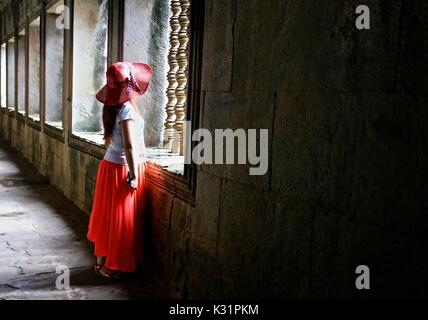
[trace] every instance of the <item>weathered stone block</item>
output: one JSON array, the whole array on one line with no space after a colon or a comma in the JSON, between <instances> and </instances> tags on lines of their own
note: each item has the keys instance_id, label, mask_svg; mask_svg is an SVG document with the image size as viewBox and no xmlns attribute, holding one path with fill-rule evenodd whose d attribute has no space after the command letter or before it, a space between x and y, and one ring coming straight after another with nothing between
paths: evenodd
<instances>
[{"instance_id":1,"label":"weathered stone block","mask_svg":"<svg viewBox=\"0 0 428 320\"><path fill-rule=\"evenodd\" d=\"M202 128L208 129L212 134L214 139L216 129L230 129L234 130L243 129L247 132L247 148L248 146L248 129L254 129L258 130L257 139L257 146L259 146L260 138L260 129L267 129L269 132L269 142L273 123L275 98L274 94L266 93L259 93L234 92L226 94L210 93L206 93L203 123ZM250 165L247 158L247 165L202 165L203 172L261 188L269 188L269 171L267 174L258 176L250 176L249 169L254 166ZM237 146L235 149L235 162L238 163L237 150ZM269 146L269 155L271 152L271 146ZM213 147L213 156L216 149ZM266 161L270 160L266 157Z\"/></svg>"},{"instance_id":2,"label":"weathered stone block","mask_svg":"<svg viewBox=\"0 0 428 320\"><path fill-rule=\"evenodd\" d=\"M224 277L224 266L221 260L217 256L213 256L206 248L200 246L198 242L194 241L189 243L189 251L185 267L182 271L186 277L185 288L185 292L188 296L185 298L192 299L226 299L234 296L235 289L230 281Z\"/></svg>"},{"instance_id":3,"label":"weathered stone block","mask_svg":"<svg viewBox=\"0 0 428 320\"><path fill-rule=\"evenodd\" d=\"M203 62L202 81L202 89L208 91L230 91L232 87L233 55L234 45L233 33L234 29L236 0L218 1L210 0L205 3L205 16L204 37L206 41L204 43Z\"/></svg>"},{"instance_id":4,"label":"weathered stone block","mask_svg":"<svg viewBox=\"0 0 428 320\"><path fill-rule=\"evenodd\" d=\"M158 254L164 256L165 260L163 261L166 262L169 249L169 230L165 226L160 224L155 221L154 220L151 224L152 236L151 242L153 246L154 251L158 256Z\"/></svg>"},{"instance_id":5,"label":"weathered stone block","mask_svg":"<svg viewBox=\"0 0 428 320\"><path fill-rule=\"evenodd\" d=\"M270 281L265 294L268 297L273 297L290 299L299 298L307 298L309 294L311 262L311 228L315 204L305 202L299 197L291 197L284 193L276 193L269 201L274 202L269 206L274 206L274 215L272 220L269 235L270 239L266 243L266 251L269 252L266 264L270 266Z\"/></svg>"},{"instance_id":6,"label":"weathered stone block","mask_svg":"<svg viewBox=\"0 0 428 320\"><path fill-rule=\"evenodd\" d=\"M272 234L275 228L274 221L274 207L269 194L232 181L224 181L221 191L218 244L218 258L224 269L223 279L231 282L235 292L231 294L225 292L226 297L245 298L262 297L271 284L267 279L271 279L272 258L273 258L271 249L273 244Z\"/></svg>"},{"instance_id":7,"label":"weathered stone block","mask_svg":"<svg viewBox=\"0 0 428 320\"><path fill-rule=\"evenodd\" d=\"M185 249L185 244L188 237L188 231L190 222L190 218L188 216L188 206L184 203L177 199L173 199L173 205L171 218L171 222L169 230L170 234L170 247L171 251L177 250L184 251ZM173 255L173 252L170 253Z\"/></svg>"},{"instance_id":8,"label":"weathered stone block","mask_svg":"<svg viewBox=\"0 0 428 320\"><path fill-rule=\"evenodd\" d=\"M85 211L87 212L91 212L92 208L94 195L95 191L96 180L98 169L101 161L93 157L89 157L88 160L88 164L85 171Z\"/></svg>"},{"instance_id":9,"label":"weathered stone block","mask_svg":"<svg viewBox=\"0 0 428 320\"><path fill-rule=\"evenodd\" d=\"M394 87L395 71L399 41L399 32L401 1L397 0L387 2L371 0L364 3L371 9L372 30L360 32L355 25L356 15L355 10L361 3L357 1L351 1L330 3L296 0L290 1L254 0L252 1L238 1L237 16L234 38L235 46L234 62L233 79L233 87L251 91L260 90L310 91L331 88L343 91L364 90L390 90Z\"/></svg>"},{"instance_id":10,"label":"weathered stone block","mask_svg":"<svg viewBox=\"0 0 428 320\"><path fill-rule=\"evenodd\" d=\"M301 197L307 202L318 201L325 207L335 207L341 210L345 215L354 216L358 221L379 225L386 223L398 226L403 231L412 230L419 218L418 211L408 208L422 199L418 192L423 186L424 176L418 171L426 157L421 158L419 151L427 146L422 137L426 136L426 129L420 120L412 118L410 114L416 112L425 117L421 101L413 101L407 97L396 94L381 94L371 93L355 95L331 93L285 93L280 96L274 135L272 176L274 190L279 190L288 194ZM405 225L397 222L403 219L409 222ZM409 176L414 186L408 185Z\"/></svg>"},{"instance_id":11,"label":"weathered stone block","mask_svg":"<svg viewBox=\"0 0 428 320\"><path fill-rule=\"evenodd\" d=\"M191 222L191 218L188 212L188 205L174 198L173 207L173 211L171 219L171 227L169 231L168 244L168 255L166 263L167 269L167 276L170 280L172 289L175 292L182 292L186 278L185 268L188 262L188 248L187 248L189 236L189 231Z\"/></svg>"},{"instance_id":12,"label":"weathered stone block","mask_svg":"<svg viewBox=\"0 0 428 320\"><path fill-rule=\"evenodd\" d=\"M197 198L197 204L195 209L189 210L192 217L192 226L190 235L193 241L198 244L198 246L208 251L211 255L215 255L216 253L218 237L218 221L220 202L221 179L211 175L207 175L201 172L198 176L197 191L196 200Z\"/></svg>"},{"instance_id":13,"label":"weathered stone block","mask_svg":"<svg viewBox=\"0 0 428 320\"><path fill-rule=\"evenodd\" d=\"M85 168L86 166L85 155L77 150L72 149L71 152L71 163L70 161L72 175L71 176L71 197L73 201L79 208L83 209L85 205Z\"/></svg>"},{"instance_id":14,"label":"weathered stone block","mask_svg":"<svg viewBox=\"0 0 428 320\"><path fill-rule=\"evenodd\" d=\"M414 92L425 93L428 89L428 85L427 81L423 81L426 77L428 70L428 22L426 18L428 14L428 3L423 0L418 0L409 2L403 2L403 16L401 39L399 54L399 58L397 66L397 88L409 92Z\"/></svg>"},{"instance_id":15,"label":"weathered stone block","mask_svg":"<svg viewBox=\"0 0 428 320\"><path fill-rule=\"evenodd\" d=\"M409 248L415 248L415 244L412 240L386 228L357 223L341 218L341 213L332 209L331 211L319 212L314 222L312 257L312 296L319 298L337 298L344 297L368 299L378 296L392 298L403 297L419 297L423 295L424 289L418 284L426 279L426 274L416 272L420 266L425 266L427 260L424 254ZM370 282L371 290L358 291L355 286L356 274L356 268L361 265L367 265L370 269Z\"/></svg>"},{"instance_id":16,"label":"weathered stone block","mask_svg":"<svg viewBox=\"0 0 428 320\"><path fill-rule=\"evenodd\" d=\"M150 219L152 219L157 222L169 229L171 219L173 200L173 196L165 192L158 188L147 183L147 187L145 190L145 206L147 211L150 215Z\"/></svg>"},{"instance_id":17,"label":"weathered stone block","mask_svg":"<svg viewBox=\"0 0 428 320\"><path fill-rule=\"evenodd\" d=\"M329 188L329 184L325 185L319 180L326 178L331 175L331 161L333 148L332 133L340 130L339 136L347 147L346 139L350 137L352 128L347 127L349 119L347 112L350 108L350 96L333 94L327 98L320 94L291 93L287 92L279 95L278 109L276 113L272 160L272 184L274 190L280 190L294 196L304 195L308 201L323 190L318 190L321 184L323 188Z\"/></svg>"}]
</instances>

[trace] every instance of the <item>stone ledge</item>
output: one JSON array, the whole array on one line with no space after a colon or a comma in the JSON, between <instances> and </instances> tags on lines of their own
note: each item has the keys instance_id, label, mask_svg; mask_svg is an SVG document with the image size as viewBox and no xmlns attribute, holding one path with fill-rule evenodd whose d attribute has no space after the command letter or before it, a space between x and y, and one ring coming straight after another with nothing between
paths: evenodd
<instances>
[{"instance_id":1,"label":"stone ledge","mask_svg":"<svg viewBox=\"0 0 428 320\"><path fill-rule=\"evenodd\" d=\"M166 150L162 149L147 149L147 168L146 177L149 182L161 189L166 191L175 197L187 203L194 205L195 197L189 183L184 175L184 157L174 154L172 154Z\"/></svg>"},{"instance_id":2,"label":"stone ledge","mask_svg":"<svg viewBox=\"0 0 428 320\"><path fill-rule=\"evenodd\" d=\"M160 167L165 170L174 174L184 176L184 157L177 154L174 154L164 149L155 149L147 148L147 160L155 165Z\"/></svg>"},{"instance_id":3,"label":"stone ledge","mask_svg":"<svg viewBox=\"0 0 428 320\"><path fill-rule=\"evenodd\" d=\"M194 204L195 198L190 185L184 174L184 157L176 154L173 154L166 150L158 148L147 148L147 168L146 177L148 182L161 189L164 190L173 196L187 203ZM105 152L105 147L92 141L87 140L80 136L72 135L69 143L70 147L91 155L96 158L102 160Z\"/></svg>"}]
</instances>

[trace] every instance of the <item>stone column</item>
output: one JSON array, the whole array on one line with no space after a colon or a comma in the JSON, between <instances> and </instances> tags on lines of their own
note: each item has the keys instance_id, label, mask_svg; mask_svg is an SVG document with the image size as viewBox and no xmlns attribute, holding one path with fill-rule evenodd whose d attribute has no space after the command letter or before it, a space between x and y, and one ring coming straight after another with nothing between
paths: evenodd
<instances>
[{"instance_id":1,"label":"stone column","mask_svg":"<svg viewBox=\"0 0 428 320\"><path fill-rule=\"evenodd\" d=\"M178 84L175 93L177 101L175 108L175 115L174 134L172 146L172 152L182 155L184 154L183 147L183 133L185 117L186 117L187 87L188 47L189 40L188 33L188 27L190 22L188 14L190 4L190 0L180 0L181 9L181 13L179 17L180 31L178 37L179 41L179 45L177 57L178 65L178 70L176 76Z\"/></svg>"},{"instance_id":2,"label":"stone column","mask_svg":"<svg viewBox=\"0 0 428 320\"><path fill-rule=\"evenodd\" d=\"M172 16L170 20L171 31L170 40L170 50L168 58L169 68L170 68L167 76L169 84L168 86L167 93L168 101L166 109L167 117L165 121L164 142L164 147L171 151L172 147L174 132L174 128L176 117L175 109L177 102L176 91L178 86L177 77L177 72L179 68L177 58L178 50L180 45L179 38L179 33L181 26L179 20L181 12L180 0L171 0L171 6Z\"/></svg>"}]
</instances>

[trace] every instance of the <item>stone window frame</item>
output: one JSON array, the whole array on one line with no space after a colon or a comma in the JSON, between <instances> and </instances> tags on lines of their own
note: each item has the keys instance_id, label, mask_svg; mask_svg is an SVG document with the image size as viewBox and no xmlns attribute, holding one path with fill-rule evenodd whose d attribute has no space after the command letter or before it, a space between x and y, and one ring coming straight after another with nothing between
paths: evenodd
<instances>
[{"instance_id":1,"label":"stone window frame","mask_svg":"<svg viewBox=\"0 0 428 320\"><path fill-rule=\"evenodd\" d=\"M18 94L17 89L18 84L16 64L18 55L17 40L14 44L15 68L15 77L14 81L15 93L15 104L13 109L4 108L3 113L8 113L10 117L15 118L26 125L44 133L49 136L66 144L66 133L69 130L64 117L67 111L66 94L67 85L66 81L67 63L67 51L66 49L68 30L64 30L64 74L62 104L62 121L63 127L59 128L53 127L46 123L45 118L45 110L46 106L45 101L45 91L46 39L46 12L55 4L60 0L43 0L32 8L25 0L19 8L23 12L20 12L20 20L16 28L15 27L9 31L3 32L4 39L3 43L6 43L8 48L10 39L17 38L18 33L24 29L26 33L25 52L25 88L25 115L18 112L16 103ZM40 17L40 103L39 108L40 118L40 122L34 120L28 116L28 79L29 65L28 61L29 57L29 37L27 36L30 22ZM6 10L13 10L10 6L3 8L3 18L6 18ZM7 92L6 100L8 106L8 93L9 83L7 83L6 93ZM70 6L70 0L64 0L64 5ZM10 63L7 58L6 66Z\"/></svg>"},{"instance_id":2,"label":"stone window frame","mask_svg":"<svg viewBox=\"0 0 428 320\"><path fill-rule=\"evenodd\" d=\"M64 5L70 8L70 29L64 29L64 69L62 119L64 128L60 129L50 126L45 122L46 106L45 88L46 54L46 12L58 0L45 0L33 8L26 6L25 17L18 27L4 38L7 44L12 37L16 38L18 29L26 28L27 34L30 22L40 15L40 124L28 117L28 98L26 98L26 116L22 119L26 124L67 145L71 148L76 149L100 159L104 157L106 147L73 135L72 130L72 110L71 106L73 70L73 16L74 0L64 0ZM186 94L187 92L185 120L192 121L192 131L197 130L200 124L201 84L203 31L205 10L205 0L189 0L191 12L189 19L191 31L187 50L188 58ZM159 164L156 164L156 159L149 158L147 166L147 180L154 185L172 194L178 199L194 205L195 201L197 174L197 168L195 164L185 164L184 174L175 174ZM125 0L109 0L108 39L108 64L122 60L123 54L124 22ZM26 86L28 86L28 75L29 37L26 37ZM17 70L15 66L15 100L17 93ZM9 116L17 117L17 105L14 110L10 110ZM17 43L15 40L14 49L16 67ZM26 96L28 96L28 87L26 87ZM192 147L197 143L192 143Z\"/></svg>"},{"instance_id":3,"label":"stone window frame","mask_svg":"<svg viewBox=\"0 0 428 320\"><path fill-rule=\"evenodd\" d=\"M39 115L40 121L35 120L29 116L29 72L30 44L30 39L28 35L26 44L27 48L26 53L26 124L30 127L39 131L42 131L42 126L44 122L42 114L44 109L42 106L43 105L44 83L44 72L42 67L44 63L44 45L43 43L44 39L43 30L44 32L43 23L43 13L44 9L42 5L38 5L32 10L28 9L26 21L27 34L29 34L30 24L39 17L40 19L40 24L39 41L40 45L39 70Z\"/></svg>"},{"instance_id":4,"label":"stone window frame","mask_svg":"<svg viewBox=\"0 0 428 320\"><path fill-rule=\"evenodd\" d=\"M8 54L10 43L9 45L11 38L16 38L15 31L14 33L7 36L4 40L2 44L6 43L6 96L6 106L1 108L1 112L5 115L11 118L15 118L15 105L13 109L9 108L9 91L10 85L8 81L9 75L8 64L9 66L9 54ZM16 57L15 44L16 42L14 42L14 54ZM15 84L16 80L13 84L15 88ZM14 68L14 72L15 74L15 70Z\"/></svg>"},{"instance_id":5,"label":"stone window frame","mask_svg":"<svg viewBox=\"0 0 428 320\"><path fill-rule=\"evenodd\" d=\"M184 164L184 170L183 174L179 174L172 172L166 167L162 165L160 160L165 154L178 147L182 156L183 154L183 148L184 130L183 121L191 121L192 125L192 132L187 134L191 134L200 127L201 101L202 94L201 83L204 25L205 7L205 0L170 0L172 15L170 19L171 26L180 24L183 29L182 19L187 18L188 22L188 26L185 30L187 34L187 48L182 51L181 44L181 40L176 42L177 55L174 59L180 59L179 54L186 54L187 61L185 69L182 69L181 75L186 77L185 85L182 89L175 92L177 102L175 102L175 114L178 115L177 108L182 112L177 118L180 123L175 123L176 126L180 126L180 137L173 136L175 146L166 144L163 150L158 153L160 158L156 158L156 149L154 157L148 156L148 169L146 175L146 179L152 184L166 191L181 200L194 206L195 204L197 181L197 166L194 164ZM187 17L182 17L172 7L180 5L181 9L188 6L188 10ZM165 107L165 113L170 112L170 99L168 99L168 103ZM123 40L120 43L120 60L123 54ZM165 94L169 97L170 81ZM176 36L182 37L181 30L177 30ZM186 146L193 149L197 142L192 142L191 146ZM176 61L178 69L182 68L181 64ZM171 61L168 57L169 66L171 70ZM121 33L123 39L123 19ZM185 95L185 99L180 98L180 94ZM179 86L181 83L180 79L176 80ZM170 42L171 46L169 53L171 55L172 42ZM122 13L125 11L123 6ZM178 76L177 70L175 76ZM170 35L172 34L172 27Z\"/></svg>"},{"instance_id":6,"label":"stone window frame","mask_svg":"<svg viewBox=\"0 0 428 320\"><path fill-rule=\"evenodd\" d=\"M194 0L190 2L192 13L190 17L190 23L192 30L189 37L188 52L188 73L186 113L185 120L192 120L192 130L197 130L199 127L200 119L201 71L204 15L205 5L205 0ZM194 204L195 200L197 176L197 167L193 164L184 164L184 174L178 174L171 172L166 168L157 163L156 158L149 158L147 162L147 181L160 188L174 195L179 199L187 203ZM108 21L109 25L108 30L108 64L123 60L124 34L124 22L125 0L113 1L109 0ZM66 109L68 113L68 139L70 147L89 154L99 159L103 158L105 153L106 147L80 137L73 135L71 128L72 122L71 97L72 89L70 84L67 89L68 97L66 105ZM72 64L68 59L72 59L73 25L73 0L69 0L71 11L71 20L68 40L65 45L67 49L69 57L66 59L69 72L68 82L71 83L72 79Z\"/></svg>"},{"instance_id":7,"label":"stone window frame","mask_svg":"<svg viewBox=\"0 0 428 320\"><path fill-rule=\"evenodd\" d=\"M8 113L10 117L15 118L19 121L32 128L42 132L42 125L43 127L42 114L43 110L41 98L42 98L44 88L41 82L40 85L40 100L39 105L41 121L36 121L28 116L28 102L29 74L28 76L29 69L29 65L28 61L29 57L29 36L28 38L29 24L40 16L41 27L40 36L40 41L41 51L43 46L43 32L42 28L43 14L44 10L57 1L54 1L42 3L32 8L28 6L25 7L26 12L25 17L19 24L17 30L19 31L14 30L13 33L9 34L2 43L8 48L10 39L13 38L16 40L19 33L25 30L25 82L24 84L25 88L25 110L23 114L17 111L18 107L16 103L18 94L17 90L18 84L17 72L18 74L17 62L18 54L17 41L15 41L14 49L15 61L15 80L14 84L15 90L15 104L13 110L8 108L8 92L10 84L7 81L6 88L6 108L2 108L3 113ZM57 129L50 133L49 128L45 128L45 132L57 138L60 134ZM43 57L41 52L40 62L41 67L43 63ZM8 57L6 55L6 70L9 63ZM42 71L40 71L41 77L42 79Z\"/></svg>"},{"instance_id":8,"label":"stone window frame","mask_svg":"<svg viewBox=\"0 0 428 320\"><path fill-rule=\"evenodd\" d=\"M86 146L93 153L99 156L100 151L105 151L105 146L92 139L86 138L84 132L79 132L73 129L73 88L74 80L73 82L74 68L74 42L75 4L75 0L70 1L70 40L68 44L67 51L69 54L69 81L70 85L68 87L69 93L67 97L68 107L68 123L69 129L68 138L72 145L82 148L89 143L90 146ZM105 70L112 60L111 40L112 42L112 27L111 20L113 13L113 9L115 0L106 0L107 2L107 53L107 61L105 66Z\"/></svg>"},{"instance_id":9,"label":"stone window frame","mask_svg":"<svg viewBox=\"0 0 428 320\"><path fill-rule=\"evenodd\" d=\"M47 20L46 18L48 10L60 0L43 0L41 7L41 14L40 12L41 20L41 57L40 61L41 65L41 76L40 74L41 81L40 94L41 98L40 111L40 120L42 128L42 132L55 139L63 143L66 143L66 133L68 130L67 125L67 121L65 121L65 114L67 113L66 94L66 71L67 67L66 54L66 42L67 32L66 28L63 35L64 39L63 46L63 68L64 72L63 75L62 106L62 128L57 128L46 123L46 73L46 44ZM67 1L64 0L64 5L67 6Z\"/></svg>"},{"instance_id":10,"label":"stone window frame","mask_svg":"<svg viewBox=\"0 0 428 320\"><path fill-rule=\"evenodd\" d=\"M14 103L13 108L9 108L9 91L10 85L8 81L7 84L7 109L9 117L14 118L15 118L16 114L16 35L15 31L12 35L7 38L7 52L9 51L10 42L13 38L14 40L13 44L14 56L14 81L13 85L14 89L14 95L13 93L14 99ZM8 80L9 72L8 67L10 62L9 61L9 55L7 54L7 82Z\"/></svg>"},{"instance_id":11,"label":"stone window frame","mask_svg":"<svg viewBox=\"0 0 428 320\"><path fill-rule=\"evenodd\" d=\"M7 62L6 63L4 66L1 62L0 65L0 70L1 74L3 72L3 68L6 68L5 73L6 76L5 91L4 93L2 89L3 85L2 77L0 75L0 90L1 96L5 95L5 99L6 103L4 106L2 105L0 100L0 108L3 112L3 109L7 109ZM0 45L1 49L4 45L5 49L5 60L7 61L7 41L1 41Z\"/></svg>"},{"instance_id":12,"label":"stone window frame","mask_svg":"<svg viewBox=\"0 0 428 320\"><path fill-rule=\"evenodd\" d=\"M68 84L65 89L66 101L67 125L68 129L67 134L67 138L69 147L76 149L80 151L91 155L101 160L104 156L106 150L106 146L84 138L73 133L73 111L72 107L73 91L73 51L74 45L73 41L74 33L74 0L65 0L66 5L70 8L70 29L66 30L65 53L65 63L68 74L67 79ZM114 45L113 43L115 35L114 28L117 18L117 3L122 1L108 0L108 11L107 56L107 65L111 64L114 59Z\"/></svg>"},{"instance_id":13,"label":"stone window frame","mask_svg":"<svg viewBox=\"0 0 428 320\"><path fill-rule=\"evenodd\" d=\"M11 6L5 6L1 8L2 10L2 17L1 34L3 42L1 42L6 44L6 103L6 107L1 109L2 114L10 118L15 118L15 105L13 108L9 108L9 91L10 85L8 81L9 77L9 72L8 68L9 64L9 43L12 38L16 39L16 31L13 25L12 27L13 21L13 17L12 10ZM14 44L14 60L16 55L15 41ZM14 89L16 84L14 81ZM11 32L12 28L14 30ZM9 134L10 136L10 129Z\"/></svg>"},{"instance_id":14,"label":"stone window frame","mask_svg":"<svg viewBox=\"0 0 428 320\"><path fill-rule=\"evenodd\" d=\"M17 120L23 123L26 123L27 107L27 94L28 82L27 75L28 77L27 60L28 54L27 47L28 49L27 42L28 38L27 35L28 29L26 24L20 28L16 33L15 42L15 113ZM19 34L23 31L25 32L24 37L25 44L24 51L25 55L24 72L25 72L24 79L24 108L23 112L20 112L18 104L19 103L19 72L20 68L18 67L20 62L19 57L20 52L19 47Z\"/></svg>"}]
</instances>

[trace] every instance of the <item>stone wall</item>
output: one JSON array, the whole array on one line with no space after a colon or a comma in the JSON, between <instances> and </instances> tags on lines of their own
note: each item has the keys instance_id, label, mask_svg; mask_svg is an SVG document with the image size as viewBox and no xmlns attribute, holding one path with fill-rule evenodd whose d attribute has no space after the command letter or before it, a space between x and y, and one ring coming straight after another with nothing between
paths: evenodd
<instances>
[{"instance_id":1,"label":"stone wall","mask_svg":"<svg viewBox=\"0 0 428 320\"><path fill-rule=\"evenodd\" d=\"M164 251L161 258L180 292L190 298L251 298L255 297L286 298L313 298L426 296L427 244L424 234L428 226L426 216L427 200L426 195L427 93L427 29L428 5L423 1L365 1L371 10L371 31L359 31L355 27L357 1L329 2L268 0L228 1L208 0L206 4L203 79L203 128L269 128L271 163L269 174L262 177L249 177L247 167L205 166L199 168L196 207L192 208L152 188L149 197L154 209L152 232L157 253ZM360 292L355 289L356 269L360 265L368 265L372 272L372 291Z\"/></svg>"},{"instance_id":2,"label":"stone wall","mask_svg":"<svg viewBox=\"0 0 428 320\"><path fill-rule=\"evenodd\" d=\"M425 1L365 0L371 10L372 28L369 32L355 29L355 9L361 2L352 0L338 3L295 0L206 0L203 65L202 126L209 129L220 128L270 129L270 169L266 176L250 177L246 166L202 166L198 168L198 181L195 207L183 202L152 184L147 184L146 201L147 218L145 227L147 255L170 281L179 298L364 298L426 296L427 244L425 234L428 226L426 189L427 99L427 31L428 5ZM98 160L28 127L24 129L12 119L7 121L2 113L2 136L7 136L6 121L12 128L12 143L21 149L30 161L82 209L90 210ZM372 291L358 292L355 288L355 268L363 264L371 267Z\"/></svg>"},{"instance_id":3,"label":"stone wall","mask_svg":"<svg viewBox=\"0 0 428 320\"><path fill-rule=\"evenodd\" d=\"M89 213L92 205L91 201L94 188L94 183L99 160L89 155L70 148L62 142L47 135L29 126L25 126L23 122L1 112L1 137L11 143L11 145L20 150L23 154L41 173L49 178L51 183L59 190L68 196L81 209ZM11 132L11 140L9 140L7 132L10 128Z\"/></svg>"}]
</instances>

